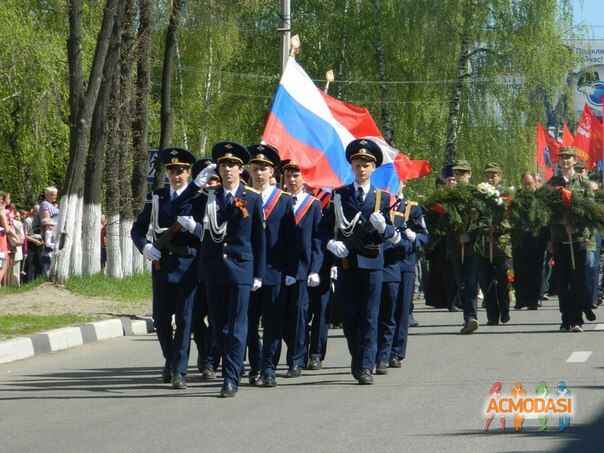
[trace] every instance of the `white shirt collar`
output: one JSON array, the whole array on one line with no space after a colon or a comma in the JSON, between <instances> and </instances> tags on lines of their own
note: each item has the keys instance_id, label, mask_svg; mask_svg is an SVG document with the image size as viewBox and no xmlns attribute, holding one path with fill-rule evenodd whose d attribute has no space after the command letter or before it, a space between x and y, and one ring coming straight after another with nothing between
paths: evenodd
<instances>
[{"instance_id":1,"label":"white shirt collar","mask_svg":"<svg viewBox=\"0 0 604 453\"><path fill-rule=\"evenodd\" d=\"M170 187L170 195L172 199L173 199L181 195L188 186L188 184L180 188L181 189L175 190L174 188ZM177 195L174 195L175 194Z\"/></svg>"},{"instance_id":2,"label":"white shirt collar","mask_svg":"<svg viewBox=\"0 0 604 453\"><path fill-rule=\"evenodd\" d=\"M304 201L304 200L310 195L303 190L300 190L300 191L294 194L292 194L292 197L296 197L296 202L294 206L293 207L295 212L297 209Z\"/></svg>"},{"instance_id":3,"label":"white shirt collar","mask_svg":"<svg viewBox=\"0 0 604 453\"><path fill-rule=\"evenodd\" d=\"M237 192L239 188L239 185L229 190L225 189L224 190L225 196L229 193L234 197L235 197Z\"/></svg>"},{"instance_id":4,"label":"white shirt collar","mask_svg":"<svg viewBox=\"0 0 604 453\"><path fill-rule=\"evenodd\" d=\"M261 192L263 203L266 203L276 186L270 185L268 187Z\"/></svg>"},{"instance_id":5,"label":"white shirt collar","mask_svg":"<svg viewBox=\"0 0 604 453\"><path fill-rule=\"evenodd\" d=\"M355 192L359 190L358 189L360 186L363 190L364 194L365 197L369 192L371 187L371 182L369 181L362 185L360 184L355 180L354 183Z\"/></svg>"}]
</instances>

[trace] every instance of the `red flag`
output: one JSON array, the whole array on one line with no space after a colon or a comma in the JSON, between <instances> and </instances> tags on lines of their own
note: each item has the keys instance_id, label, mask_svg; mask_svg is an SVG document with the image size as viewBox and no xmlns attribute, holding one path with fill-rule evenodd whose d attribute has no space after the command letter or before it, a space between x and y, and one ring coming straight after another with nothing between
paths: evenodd
<instances>
[{"instance_id":1,"label":"red flag","mask_svg":"<svg viewBox=\"0 0 604 453\"><path fill-rule=\"evenodd\" d=\"M597 158L597 156L592 157L592 125L594 122L594 118L588 105L585 104L582 117L578 123L573 144L577 151L577 158L585 162L586 168L591 169Z\"/></svg>"},{"instance_id":2,"label":"red flag","mask_svg":"<svg viewBox=\"0 0 604 453\"><path fill-rule=\"evenodd\" d=\"M553 175L553 167L551 143L548 143L548 134L540 123L537 123L536 128L536 139L535 162L539 170L544 176L546 179L550 179Z\"/></svg>"},{"instance_id":3,"label":"red flag","mask_svg":"<svg viewBox=\"0 0 604 453\"><path fill-rule=\"evenodd\" d=\"M604 117L600 119L597 115L592 115L592 133L591 150L590 154L594 162L600 161L604 161ZM604 106L604 96L602 99L602 103Z\"/></svg>"},{"instance_id":4,"label":"red flag","mask_svg":"<svg viewBox=\"0 0 604 453\"><path fill-rule=\"evenodd\" d=\"M569 130L568 126L566 122L564 122L563 129L562 142L562 146L569 147L573 146L574 142L574 137L570 130Z\"/></svg>"}]
</instances>

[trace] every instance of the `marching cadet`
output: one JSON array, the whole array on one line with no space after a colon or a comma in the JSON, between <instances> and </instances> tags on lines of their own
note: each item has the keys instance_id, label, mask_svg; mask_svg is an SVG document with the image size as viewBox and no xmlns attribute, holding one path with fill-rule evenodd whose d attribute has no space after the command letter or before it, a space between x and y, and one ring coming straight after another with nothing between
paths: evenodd
<instances>
[{"instance_id":1,"label":"marching cadet","mask_svg":"<svg viewBox=\"0 0 604 453\"><path fill-rule=\"evenodd\" d=\"M319 229L322 213L320 201L304 191L304 180L299 165L293 160L283 161L282 170L285 186L292 199L295 224L295 234L287 251L295 260L295 272L285 277L290 283L295 278L295 282L285 288L285 327L283 336L287 347L287 362L288 368L287 377L299 377L306 362L306 344L309 304L309 288L317 288L321 282L319 274L323 261L322 242ZM322 316L325 323L325 309L323 309Z\"/></svg>"},{"instance_id":2,"label":"marching cadet","mask_svg":"<svg viewBox=\"0 0 604 453\"><path fill-rule=\"evenodd\" d=\"M328 209L321 225L328 251L340 260L338 275L340 281L338 297L344 297L344 331L351 356L351 372L360 384L373 384L372 372L377 354L378 317L382 287L384 265L383 244L386 239L396 245L400 240L400 233L392 226L389 213L389 194L375 188L370 181L371 175L382 162L383 157L379 145L368 139L358 139L351 142L346 149L346 158L351 163L355 178L353 183L335 190L332 202Z\"/></svg>"},{"instance_id":3,"label":"marching cadet","mask_svg":"<svg viewBox=\"0 0 604 453\"><path fill-rule=\"evenodd\" d=\"M380 320L378 342L378 352L376 362L376 374L380 375L387 374L387 367L400 368L402 360L406 357L407 340L410 323L411 305L415 287L417 256L418 252L428 243L429 238L424 219L423 210L414 202L404 200L403 191L405 184L401 181L396 210L391 211L392 222L401 235L400 243L393 245L387 242L384 246L384 279L380 311Z\"/></svg>"},{"instance_id":4,"label":"marching cadet","mask_svg":"<svg viewBox=\"0 0 604 453\"><path fill-rule=\"evenodd\" d=\"M450 233L448 240L448 252L450 261L454 272L459 298L462 304L464 319L464 324L460 332L462 334L470 334L480 327L477 318L477 306L476 308L478 285L478 257L474 251L474 247L475 233L469 233L460 234ZM468 161L464 160L457 160L454 164L452 168L455 178L456 184L469 184L472 173L472 169Z\"/></svg>"},{"instance_id":5,"label":"marching cadet","mask_svg":"<svg viewBox=\"0 0 604 453\"><path fill-rule=\"evenodd\" d=\"M548 246L553 252L556 270L561 318L560 330L564 331L581 332L583 322L582 311L584 311L588 320L593 321L597 318L590 305L588 305L586 274L586 262L587 252L595 247L591 231L585 228L580 229L571 225L566 218L553 218L550 226L551 236L551 242ZM561 174L550 179L548 185L552 187L559 187L583 193L589 196L594 196L586 179L575 172L574 166L576 162L576 150L571 147L562 147L559 152L559 163Z\"/></svg>"},{"instance_id":6,"label":"marching cadet","mask_svg":"<svg viewBox=\"0 0 604 453\"><path fill-rule=\"evenodd\" d=\"M202 376L202 380L207 381L215 378L220 357L217 357L216 345L212 331L212 326L209 317L209 309L206 295L205 280L205 272L199 272L199 278L197 295L193 309L193 316L192 327L193 339L197 347L198 353L197 366ZM200 159L192 166L192 178L195 179L199 173L213 163L210 159ZM208 179L206 188L215 188L220 185L220 180L217 175ZM208 325L203 321L207 317ZM203 189L200 189L200 196L202 196Z\"/></svg>"},{"instance_id":7,"label":"marching cadet","mask_svg":"<svg viewBox=\"0 0 604 453\"><path fill-rule=\"evenodd\" d=\"M185 215L178 217L178 222L187 230L202 238L199 270L205 274L206 292L213 335L222 361L223 385L221 391L221 397L234 397L238 390L240 373L242 369L247 336L248 321L247 317L250 293L262 287L266 258L264 224L261 197L257 192L245 186L240 179L244 164L250 159L246 148L234 142L219 142L212 148L212 158L216 163L222 186L216 189L207 189L205 196L193 198L199 188L205 188L216 167L212 164L202 171L194 181L194 188L186 191L179 198L177 206L181 213L188 213L187 206L191 206L192 217Z\"/></svg>"},{"instance_id":8,"label":"marching cadet","mask_svg":"<svg viewBox=\"0 0 604 453\"><path fill-rule=\"evenodd\" d=\"M295 272L295 255L290 252L294 241L295 222L291 197L275 185L271 185L271 180L274 176L275 170L281 163L277 150L269 145L253 145L248 148L250 155L250 172L254 188L261 196L266 229L266 267L263 277L263 286L252 294L248 314L248 347L250 367L249 382L253 385L268 387L276 387L276 369L280 353L285 315L283 299L281 294L283 278L286 288L296 283ZM261 316L263 325L263 340L261 343L258 331Z\"/></svg>"},{"instance_id":9,"label":"marching cadet","mask_svg":"<svg viewBox=\"0 0 604 453\"><path fill-rule=\"evenodd\" d=\"M158 338L165 360L165 364L162 376L165 384L171 381L173 389L186 389L185 376L187 372L193 307L196 298L197 282L197 251L199 247L199 240L188 232L181 230L173 210L173 200L186 190L191 172L191 166L195 160L194 156L187 150L176 148L163 149L159 157L166 168L170 186L155 191L133 225L131 235L134 244L146 259L153 262L152 271L153 295L153 319ZM175 315L176 329L172 329L172 315Z\"/></svg>"},{"instance_id":10,"label":"marching cadet","mask_svg":"<svg viewBox=\"0 0 604 453\"><path fill-rule=\"evenodd\" d=\"M479 242L480 249L479 258L479 281L486 305L487 319L487 325L507 324L510 320L509 309L510 302L509 295L510 287L509 276L512 272L511 237L511 225L505 220L498 225L493 226L487 233L488 237L483 236ZM501 184L503 171L497 163L490 162L486 165L484 171L486 182L497 189L500 193L504 192Z\"/></svg>"}]
</instances>

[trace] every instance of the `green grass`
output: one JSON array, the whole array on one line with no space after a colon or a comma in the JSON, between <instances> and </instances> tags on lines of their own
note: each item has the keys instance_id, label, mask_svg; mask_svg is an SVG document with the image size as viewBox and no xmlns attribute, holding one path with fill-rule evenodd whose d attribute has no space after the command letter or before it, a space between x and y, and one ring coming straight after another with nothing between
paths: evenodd
<instances>
[{"instance_id":1,"label":"green grass","mask_svg":"<svg viewBox=\"0 0 604 453\"><path fill-rule=\"evenodd\" d=\"M0 288L0 296L19 293L25 292L33 289L46 281L44 278L40 277L26 284L25 284L18 288L16 287L4 287Z\"/></svg>"},{"instance_id":2,"label":"green grass","mask_svg":"<svg viewBox=\"0 0 604 453\"><path fill-rule=\"evenodd\" d=\"M98 274L93 276L77 277L72 277L67 280L65 287L71 292L85 296L116 300L123 302L139 302L151 300L152 295L151 276L147 272L123 279L115 279L109 278L102 274Z\"/></svg>"},{"instance_id":3,"label":"green grass","mask_svg":"<svg viewBox=\"0 0 604 453\"><path fill-rule=\"evenodd\" d=\"M0 340L22 335L26 335L39 332L72 325L85 323L95 319L89 316L67 315L4 315L0 317Z\"/></svg>"}]
</instances>

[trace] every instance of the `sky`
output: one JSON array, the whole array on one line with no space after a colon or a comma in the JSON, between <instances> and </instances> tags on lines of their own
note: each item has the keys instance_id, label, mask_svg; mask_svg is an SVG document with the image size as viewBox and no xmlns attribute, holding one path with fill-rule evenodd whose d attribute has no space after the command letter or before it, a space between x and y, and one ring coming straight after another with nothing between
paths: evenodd
<instances>
[{"instance_id":1,"label":"sky","mask_svg":"<svg viewBox=\"0 0 604 453\"><path fill-rule=\"evenodd\" d=\"M604 0L572 0L573 8L574 12L575 24L580 25L586 25L590 27L589 32L592 38L604 38Z\"/></svg>"}]
</instances>

